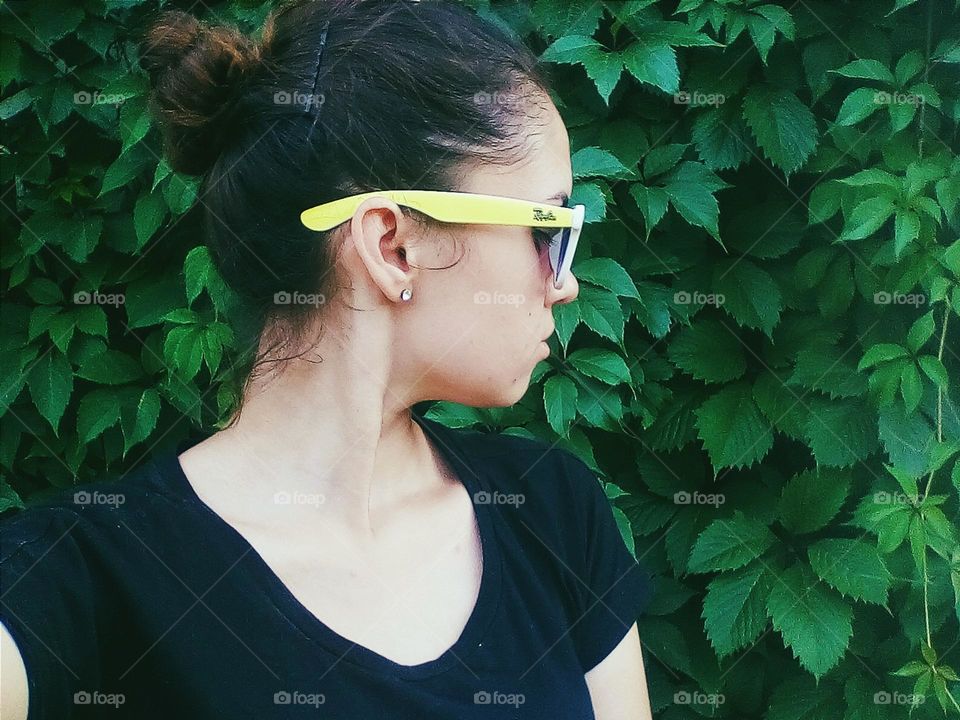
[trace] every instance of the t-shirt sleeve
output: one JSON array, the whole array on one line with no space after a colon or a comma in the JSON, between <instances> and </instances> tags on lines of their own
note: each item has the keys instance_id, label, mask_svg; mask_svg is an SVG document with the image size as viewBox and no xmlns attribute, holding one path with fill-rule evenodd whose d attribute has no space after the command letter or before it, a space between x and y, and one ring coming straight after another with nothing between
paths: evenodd
<instances>
[{"instance_id":1,"label":"t-shirt sleeve","mask_svg":"<svg viewBox=\"0 0 960 720\"><path fill-rule=\"evenodd\" d=\"M573 493L578 521L571 526L580 528L581 537L572 539L574 546L571 554L580 564L576 586L581 612L571 631L584 673L595 667L618 645L646 606L652 594L652 581L628 549L615 519L612 507L595 473L581 460L568 451L562 451Z\"/></svg>"},{"instance_id":2,"label":"t-shirt sleeve","mask_svg":"<svg viewBox=\"0 0 960 720\"><path fill-rule=\"evenodd\" d=\"M43 506L4 514L0 520L0 619L14 639L23 659L29 687L28 720L64 719L74 716L74 693L91 692L100 685L100 678L93 584L78 540L81 518L69 509Z\"/></svg>"}]
</instances>

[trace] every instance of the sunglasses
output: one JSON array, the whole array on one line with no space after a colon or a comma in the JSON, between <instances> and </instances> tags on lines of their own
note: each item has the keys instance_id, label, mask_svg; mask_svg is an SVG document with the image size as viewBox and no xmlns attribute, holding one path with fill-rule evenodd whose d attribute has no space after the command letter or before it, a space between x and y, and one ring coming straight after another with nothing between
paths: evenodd
<instances>
[{"instance_id":1,"label":"sunglasses","mask_svg":"<svg viewBox=\"0 0 960 720\"><path fill-rule=\"evenodd\" d=\"M304 210L299 217L303 225L314 231L328 230L350 219L363 201L371 197L385 197L400 205L419 211L438 221L452 223L503 225L556 229L546 233L549 238L549 257L554 276L554 287L560 290L570 270L585 218L585 205L579 204L569 207L566 200L562 206L498 196L459 192L421 190L391 190L368 192L339 199Z\"/></svg>"}]
</instances>

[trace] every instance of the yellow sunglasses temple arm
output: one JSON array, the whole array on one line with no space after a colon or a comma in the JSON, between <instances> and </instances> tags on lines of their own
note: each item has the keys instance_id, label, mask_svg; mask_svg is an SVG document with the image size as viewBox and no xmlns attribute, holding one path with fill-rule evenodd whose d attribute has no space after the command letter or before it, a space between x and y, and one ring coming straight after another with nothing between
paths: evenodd
<instances>
[{"instance_id":1,"label":"yellow sunglasses temple arm","mask_svg":"<svg viewBox=\"0 0 960 720\"><path fill-rule=\"evenodd\" d=\"M541 227L571 227L574 221L574 209L549 204L504 197L466 193L435 191L377 191L344 198L305 210L301 215L301 222L310 229L318 231L327 230L349 219L363 201L370 197L378 196L387 197L397 203L422 212L435 219L443 222Z\"/></svg>"}]
</instances>

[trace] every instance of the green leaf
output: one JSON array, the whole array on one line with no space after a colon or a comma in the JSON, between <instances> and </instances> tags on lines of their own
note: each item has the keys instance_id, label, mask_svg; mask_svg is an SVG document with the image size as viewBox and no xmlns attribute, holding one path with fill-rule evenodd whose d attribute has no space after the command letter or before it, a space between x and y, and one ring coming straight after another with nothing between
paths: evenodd
<instances>
[{"instance_id":1,"label":"green leaf","mask_svg":"<svg viewBox=\"0 0 960 720\"><path fill-rule=\"evenodd\" d=\"M787 381L787 385L814 389L828 394L831 398L860 396L866 392L867 384L863 375L845 362L841 350L835 347L823 348L802 349L797 355L797 361L794 372Z\"/></svg>"},{"instance_id":2,"label":"green leaf","mask_svg":"<svg viewBox=\"0 0 960 720\"><path fill-rule=\"evenodd\" d=\"M635 555L635 541L631 525L629 519L620 507L613 506L611 509L617 526L622 538L630 553Z\"/></svg>"},{"instance_id":3,"label":"green leaf","mask_svg":"<svg viewBox=\"0 0 960 720\"><path fill-rule=\"evenodd\" d=\"M111 191L129 184L146 166L148 159L147 155L134 147L120 154L114 162L108 167L104 173L99 196L105 195Z\"/></svg>"},{"instance_id":4,"label":"green leaf","mask_svg":"<svg viewBox=\"0 0 960 720\"><path fill-rule=\"evenodd\" d=\"M116 385L128 383L140 378L143 373L142 367L138 361L128 354L109 348L103 352L93 355L82 362L76 373L78 377L103 385Z\"/></svg>"},{"instance_id":5,"label":"green leaf","mask_svg":"<svg viewBox=\"0 0 960 720\"><path fill-rule=\"evenodd\" d=\"M713 319L703 319L680 331L669 345L668 354L670 359L677 367L691 375L696 379L709 383L723 383L738 379L744 375L747 365L743 347L735 332Z\"/></svg>"},{"instance_id":6,"label":"green leaf","mask_svg":"<svg viewBox=\"0 0 960 720\"><path fill-rule=\"evenodd\" d=\"M647 187L637 184L633 184L630 189L631 194L644 218L645 224L645 239L649 240L651 232L664 216L668 208L669 196L661 187Z\"/></svg>"},{"instance_id":7,"label":"green leaf","mask_svg":"<svg viewBox=\"0 0 960 720\"><path fill-rule=\"evenodd\" d=\"M147 438L156 426L161 407L160 395L154 388L147 388L142 393L139 400L135 406L124 406L121 410L121 426L124 437L124 456L131 447Z\"/></svg>"},{"instance_id":8,"label":"green leaf","mask_svg":"<svg viewBox=\"0 0 960 720\"><path fill-rule=\"evenodd\" d=\"M600 427L612 432L620 431L624 409L621 399L615 390L587 377L580 377L577 401L577 410L587 423L595 427Z\"/></svg>"},{"instance_id":9,"label":"green leaf","mask_svg":"<svg viewBox=\"0 0 960 720\"><path fill-rule=\"evenodd\" d=\"M618 158L608 151L597 147L585 147L574 153L571 159L573 170L573 177L577 179L585 177L614 177L631 173L629 169L623 165Z\"/></svg>"},{"instance_id":10,"label":"green leaf","mask_svg":"<svg viewBox=\"0 0 960 720\"><path fill-rule=\"evenodd\" d=\"M919 372L916 365L912 363L905 363L901 372L901 392L905 405L905 409L908 414L914 413L921 399L923 388Z\"/></svg>"},{"instance_id":11,"label":"green leaf","mask_svg":"<svg viewBox=\"0 0 960 720\"><path fill-rule=\"evenodd\" d=\"M883 105L878 99L876 90L869 88L860 88L850 93L843 102L840 108L836 122L842 126L850 126L862 121L869 116Z\"/></svg>"},{"instance_id":12,"label":"green leaf","mask_svg":"<svg viewBox=\"0 0 960 720\"><path fill-rule=\"evenodd\" d=\"M833 181L822 181L813 188L809 196L808 213L808 224L812 225L826 222L836 214L840 207L842 192Z\"/></svg>"},{"instance_id":13,"label":"green leaf","mask_svg":"<svg viewBox=\"0 0 960 720\"><path fill-rule=\"evenodd\" d=\"M594 81L598 91L605 103L609 103L609 98L619 81L623 68L623 61L619 53L608 52L594 39L586 36L570 35L559 39L546 49L539 60L546 62L582 65L590 78Z\"/></svg>"},{"instance_id":14,"label":"green leaf","mask_svg":"<svg viewBox=\"0 0 960 720\"><path fill-rule=\"evenodd\" d=\"M826 581L842 594L867 602L886 605L892 577L877 549L863 540L841 539L824 539L812 545L808 550L811 566L818 576Z\"/></svg>"},{"instance_id":15,"label":"green leaf","mask_svg":"<svg viewBox=\"0 0 960 720\"><path fill-rule=\"evenodd\" d=\"M871 346L863 357L858 365L857 369L862 370L871 367L880 363L900 358L907 357L908 353L906 349L898 345L887 343L881 343Z\"/></svg>"},{"instance_id":16,"label":"green leaf","mask_svg":"<svg viewBox=\"0 0 960 720\"><path fill-rule=\"evenodd\" d=\"M776 538L762 522L746 516L741 510L736 510L732 518L714 520L700 535L692 549L688 564L688 572L699 573L726 570L734 570L743 566L765 553L775 543Z\"/></svg>"},{"instance_id":17,"label":"green leaf","mask_svg":"<svg viewBox=\"0 0 960 720\"><path fill-rule=\"evenodd\" d=\"M163 352L164 360L171 369L179 371L186 380L194 378L199 371L203 359L202 330L198 325L181 325L172 329L168 334L164 342Z\"/></svg>"},{"instance_id":18,"label":"green leaf","mask_svg":"<svg viewBox=\"0 0 960 720\"><path fill-rule=\"evenodd\" d=\"M755 642L767 624L766 599L769 592L770 579L761 564L755 563L734 571L720 574L708 584L702 611L706 633L720 659Z\"/></svg>"},{"instance_id":19,"label":"green leaf","mask_svg":"<svg viewBox=\"0 0 960 720\"><path fill-rule=\"evenodd\" d=\"M120 411L119 398L115 389L96 389L86 394L80 402L78 409L77 422L77 431L81 442L87 443L96 438L106 430L116 424L119 419Z\"/></svg>"},{"instance_id":20,"label":"green leaf","mask_svg":"<svg viewBox=\"0 0 960 720\"><path fill-rule=\"evenodd\" d=\"M836 182L855 187L860 187L874 185L881 185L897 190L901 189L902 185L902 180L879 168L869 168L858 172L846 178L837 179Z\"/></svg>"},{"instance_id":21,"label":"green leaf","mask_svg":"<svg viewBox=\"0 0 960 720\"><path fill-rule=\"evenodd\" d=\"M935 330L935 323L932 310L923 315L914 322L909 331L907 337L907 346L911 353L917 353L929 340L932 336Z\"/></svg>"},{"instance_id":22,"label":"green leaf","mask_svg":"<svg viewBox=\"0 0 960 720\"><path fill-rule=\"evenodd\" d=\"M136 249L140 250L161 226L166 215L166 207L161 197L152 193L140 195L137 200L134 207L134 223L138 244Z\"/></svg>"},{"instance_id":23,"label":"green leaf","mask_svg":"<svg viewBox=\"0 0 960 720\"><path fill-rule=\"evenodd\" d=\"M949 384L947 371L944 365L936 356L930 355L923 355L918 358L918 364L925 374L933 381L936 386L945 390Z\"/></svg>"},{"instance_id":24,"label":"green leaf","mask_svg":"<svg viewBox=\"0 0 960 720\"><path fill-rule=\"evenodd\" d=\"M834 467L848 467L865 461L877 449L876 416L860 399L829 400L825 398L812 398L809 403L809 415L804 425L805 438L818 464Z\"/></svg>"},{"instance_id":25,"label":"green leaf","mask_svg":"<svg viewBox=\"0 0 960 720\"><path fill-rule=\"evenodd\" d=\"M544 384L544 403L547 419L550 425L557 434L564 437L568 435L570 426L576 415L576 408L578 393L575 383L568 377L564 375L552 375Z\"/></svg>"},{"instance_id":26,"label":"green leaf","mask_svg":"<svg viewBox=\"0 0 960 720\"><path fill-rule=\"evenodd\" d=\"M778 284L765 270L752 262L743 258L731 260L721 260L715 266L713 287L723 300L720 306L741 326L760 329L769 337L779 321L783 300Z\"/></svg>"},{"instance_id":27,"label":"green leaf","mask_svg":"<svg viewBox=\"0 0 960 720\"><path fill-rule=\"evenodd\" d=\"M540 28L549 36L556 37L566 34L589 36L594 33L603 14L603 7L590 0L535 0L532 7L532 14L533 18Z\"/></svg>"},{"instance_id":28,"label":"green leaf","mask_svg":"<svg viewBox=\"0 0 960 720\"><path fill-rule=\"evenodd\" d=\"M679 89L679 71L675 50L667 44L656 44L648 42L635 42L622 52L623 63L627 70L639 81L653 86L667 93L676 93Z\"/></svg>"},{"instance_id":29,"label":"green leaf","mask_svg":"<svg viewBox=\"0 0 960 720\"><path fill-rule=\"evenodd\" d=\"M62 352L52 349L46 352L29 369L26 381L32 398L38 411L50 424L55 434L59 434L58 427L68 403L73 389L73 367Z\"/></svg>"},{"instance_id":30,"label":"green leaf","mask_svg":"<svg viewBox=\"0 0 960 720\"><path fill-rule=\"evenodd\" d=\"M587 224L599 222L605 218L607 201L603 191L596 183L584 183L576 182L573 191L571 198L571 203L576 204L584 204L586 209L584 222Z\"/></svg>"},{"instance_id":31,"label":"green leaf","mask_svg":"<svg viewBox=\"0 0 960 720\"><path fill-rule=\"evenodd\" d=\"M839 662L849 644L852 633L852 610L835 591L820 584L807 566L798 564L783 573L773 585L766 605L774 627L783 637L784 642L805 669L819 679Z\"/></svg>"},{"instance_id":32,"label":"green leaf","mask_svg":"<svg viewBox=\"0 0 960 720\"><path fill-rule=\"evenodd\" d=\"M714 468L749 466L763 458L772 447L773 441L771 430L753 399L751 387L746 383L741 381L725 387L712 396L696 410L698 432Z\"/></svg>"},{"instance_id":33,"label":"green leaf","mask_svg":"<svg viewBox=\"0 0 960 720\"><path fill-rule=\"evenodd\" d=\"M215 282L220 280L208 248L203 245L191 249L184 261L185 285L188 302L192 304L204 288L209 288Z\"/></svg>"},{"instance_id":34,"label":"green leaf","mask_svg":"<svg viewBox=\"0 0 960 720\"><path fill-rule=\"evenodd\" d=\"M859 59L851 62L838 69L830 71L849 78L869 79L882 81L891 85L894 83L894 77L888 68L878 61L871 59Z\"/></svg>"},{"instance_id":35,"label":"green leaf","mask_svg":"<svg viewBox=\"0 0 960 720\"><path fill-rule=\"evenodd\" d=\"M895 234L894 239L895 253L898 258L909 243L915 241L919 237L920 223L919 216L913 210L905 210L895 214Z\"/></svg>"},{"instance_id":36,"label":"green leaf","mask_svg":"<svg viewBox=\"0 0 960 720\"><path fill-rule=\"evenodd\" d=\"M614 385L630 382L630 373L626 363L620 355L607 350L587 348L575 351L568 356L567 360L575 368L584 374L597 379L609 385Z\"/></svg>"},{"instance_id":37,"label":"green leaf","mask_svg":"<svg viewBox=\"0 0 960 720\"><path fill-rule=\"evenodd\" d=\"M754 135L758 144L768 159L783 170L789 176L803 165L817 146L818 134L815 119L809 108L788 90L766 86L755 86L748 90L743 102L743 116Z\"/></svg>"},{"instance_id":38,"label":"green leaf","mask_svg":"<svg viewBox=\"0 0 960 720\"><path fill-rule=\"evenodd\" d=\"M847 219L845 226L839 238L841 240L858 240L868 237L877 231L895 211L894 199L890 193L865 199L857 205Z\"/></svg>"},{"instance_id":39,"label":"green leaf","mask_svg":"<svg viewBox=\"0 0 960 720\"><path fill-rule=\"evenodd\" d=\"M199 179L185 176L178 173L170 174L169 179L162 192L169 209L175 215L184 214L193 204L196 199L199 187Z\"/></svg>"},{"instance_id":40,"label":"green leaf","mask_svg":"<svg viewBox=\"0 0 960 720\"><path fill-rule=\"evenodd\" d=\"M180 280L175 273L166 273L158 277L150 274L130 283L125 294L124 308L127 315L127 325L131 328L145 327L160 322L162 317L172 310L182 306L184 293Z\"/></svg>"},{"instance_id":41,"label":"green leaf","mask_svg":"<svg viewBox=\"0 0 960 720\"><path fill-rule=\"evenodd\" d=\"M760 55L762 62L766 64L769 51L774 44L775 34L778 30L786 37L792 39L796 30L793 19L788 10L776 5L770 4L751 8L752 13L746 16L746 21L749 32Z\"/></svg>"},{"instance_id":42,"label":"green leaf","mask_svg":"<svg viewBox=\"0 0 960 720\"><path fill-rule=\"evenodd\" d=\"M890 553L900 546L907 536L913 514L912 505L900 497L884 491L880 491L863 499L854 514L852 524L878 535L878 551L882 553Z\"/></svg>"},{"instance_id":43,"label":"green leaf","mask_svg":"<svg viewBox=\"0 0 960 720\"><path fill-rule=\"evenodd\" d=\"M623 309L616 295L604 289L585 286L580 288L576 302L579 306L582 322L594 332L619 344L623 342L624 322L624 314Z\"/></svg>"},{"instance_id":44,"label":"green leaf","mask_svg":"<svg viewBox=\"0 0 960 720\"><path fill-rule=\"evenodd\" d=\"M13 95L4 99L0 104L0 120L7 120L21 112L33 103L34 97L32 88L24 88Z\"/></svg>"},{"instance_id":45,"label":"green leaf","mask_svg":"<svg viewBox=\"0 0 960 720\"><path fill-rule=\"evenodd\" d=\"M643 171L645 179L651 179L668 171L678 167L681 159L689 144L682 143L669 143L650 148L643 156Z\"/></svg>"},{"instance_id":46,"label":"green leaf","mask_svg":"<svg viewBox=\"0 0 960 720\"><path fill-rule=\"evenodd\" d=\"M749 144L746 142L747 130L739 116L733 115L722 109L700 112L694 120L691 130L691 136L701 159L710 170L736 169L750 158Z\"/></svg>"},{"instance_id":47,"label":"green leaf","mask_svg":"<svg viewBox=\"0 0 960 720\"><path fill-rule=\"evenodd\" d=\"M103 216L94 215L83 218L72 224L71 232L64 237L62 244L65 251L73 260L79 263L85 262L89 254L94 250L100 239L103 227Z\"/></svg>"},{"instance_id":48,"label":"green leaf","mask_svg":"<svg viewBox=\"0 0 960 720\"><path fill-rule=\"evenodd\" d=\"M667 177L667 183L664 189L675 209L691 225L704 228L722 245L719 234L718 222L719 218L719 207L713 192L730 186L719 178L701 163L685 162Z\"/></svg>"},{"instance_id":49,"label":"green leaf","mask_svg":"<svg viewBox=\"0 0 960 720\"><path fill-rule=\"evenodd\" d=\"M82 8L62 2L51 2L37 3L29 5L29 31L35 34L45 48L64 37L76 29L83 19L85 14Z\"/></svg>"},{"instance_id":50,"label":"green leaf","mask_svg":"<svg viewBox=\"0 0 960 720\"><path fill-rule=\"evenodd\" d=\"M610 258L598 257L588 259L576 265L576 278L581 282L587 282L605 288L619 296L640 299L639 292L633 280L622 266L616 261Z\"/></svg>"},{"instance_id":51,"label":"green leaf","mask_svg":"<svg viewBox=\"0 0 960 720\"><path fill-rule=\"evenodd\" d=\"M794 534L810 533L825 527L837 514L845 501L850 485L850 476L846 473L826 469L818 472L805 471L793 477L784 487L779 503L778 514L780 522Z\"/></svg>"}]
</instances>

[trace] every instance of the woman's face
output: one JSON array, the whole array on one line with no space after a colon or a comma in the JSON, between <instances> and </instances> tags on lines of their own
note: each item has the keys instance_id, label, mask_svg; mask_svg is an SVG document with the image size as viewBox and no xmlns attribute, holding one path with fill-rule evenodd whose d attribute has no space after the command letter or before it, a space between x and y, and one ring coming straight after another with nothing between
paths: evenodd
<instances>
[{"instance_id":1,"label":"woman's face","mask_svg":"<svg viewBox=\"0 0 960 720\"><path fill-rule=\"evenodd\" d=\"M410 367L421 368L424 376L416 383L433 397L478 407L509 407L525 394L533 367L549 353L542 341L554 333L553 305L575 300L579 285L571 272L560 289L555 289L547 248L536 249L532 228L488 225L456 225L446 234L445 245L454 249L449 256L427 266L448 265L463 253L463 258L450 269L422 272L414 285L413 304L399 313L405 338L417 337L420 341L403 345L414 353ZM464 174L459 191L511 197L559 205L573 191L568 133L553 103L548 102L531 128L527 157L513 166L479 165Z\"/></svg>"}]
</instances>

